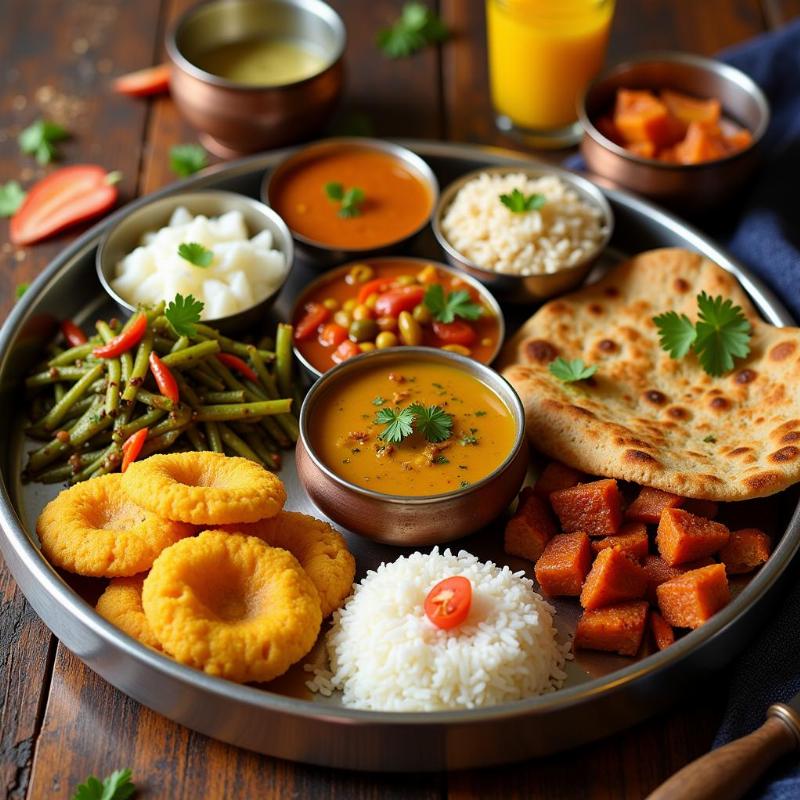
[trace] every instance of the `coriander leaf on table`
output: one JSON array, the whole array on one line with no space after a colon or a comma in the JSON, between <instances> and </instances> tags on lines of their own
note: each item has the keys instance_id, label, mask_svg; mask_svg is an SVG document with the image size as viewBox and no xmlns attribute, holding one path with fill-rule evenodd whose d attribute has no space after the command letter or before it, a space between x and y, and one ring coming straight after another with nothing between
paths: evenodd
<instances>
[{"instance_id":1,"label":"coriander leaf on table","mask_svg":"<svg viewBox=\"0 0 800 800\"><path fill-rule=\"evenodd\" d=\"M734 365L734 357L741 358L745 357L750 353L749 341L752 334L750 324L740 307L733 304L732 300L717 296L713 298L702 291L697 298L699 312L696 327L696 338L694 349L700 363L709 375L718 376L730 371Z\"/></svg>"},{"instance_id":2,"label":"coriander leaf on table","mask_svg":"<svg viewBox=\"0 0 800 800\"><path fill-rule=\"evenodd\" d=\"M97 777L91 775L85 782L77 787L73 800L126 800L134 794L136 787L131 781L131 769L114 771L101 782Z\"/></svg>"},{"instance_id":3,"label":"coriander leaf on table","mask_svg":"<svg viewBox=\"0 0 800 800\"><path fill-rule=\"evenodd\" d=\"M499 195L500 202L505 206L513 213L524 213L542 208L546 202L546 196L536 193L526 196L518 188L514 188L510 194L503 194Z\"/></svg>"},{"instance_id":4,"label":"coriander leaf on table","mask_svg":"<svg viewBox=\"0 0 800 800\"><path fill-rule=\"evenodd\" d=\"M379 31L377 38L378 45L385 55L391 58L399 58L411 55L429 44L433 44L445 40L450 33L436 13L420 2L405 3L400 18L390 27Z\"/></svg>"},{"instance_id":5,"label":"coriander leaf on table","mask_svg":"<svg viewBox=\"0 0 800 800\"><path fill-rule=\"evenodd\" d=\"M669 311L653 318L659 334L659 343L662 349L666 350L673 359L683 358L689 351L697 338L697 333L694 325L686 315L679 315L674 311Z\"/></svg>"},{"instance_id":6,"label":"coriander leaf on table","mask_svg":"<svg viewBox=\"0 0 800 800\"><path fill-rule=\"evenodd\" d=\"M414 415L410 408L406 408L401 410L388 408L384 407L379 410L375 418L375 422L386 426L380 434L380 438L391 443L398 443L413 432Z\"/></svg>"},{"instance_id":7,"label":"coriander leaf on table","mask_svg":"<svg viewBox=\"0 0 800 800\"><path fill-rule=\"evenodd\" d=\"M204 304L194 298L191 294L185 297L178 293L174 300L169 303L164 314L177 336L192 336L196 334L196 323L200 321Z\"/></svg>"},{"instance_id":8,"label":"coriander leaf on table","mask_svg":"<svg viewBox=\"0 0 800 800\"><path fill-rule=\"evenodd\" d=\"M24 282L17 285L15 291L15 296L17 300L21 299L27 291L29 287L29 283Z\"/></svg>"},{"instance_id":9,"label":"coriander leaf on table","mask_svg":"<svg viewBox=\"0 0 800 800\"><path fill-rule=\"evenodd\" d=\"M187 177L199 171L207 166L207 158L206 153L202 147L196 144L182 144L171 147L169 154L169 159L170 169L180 177Z\"/></svg>"},{"instance_id":10,"label":"coriander leaf on table","mask_svg":"<svg viewBox=\"0 0 800 800\"><path fill-rule=\"evenodd\" d=\"M213 251L196 242L189 242L185 243L181 243L178 248L178 255L182 258L195 266L203 268L209 267L213 261L214 255Z\"/></svg>"},{"instance_id":11,"label":"coriander leaf on table","mask_svg":"<svg viewBox=\"0 0 800 800\"><path fill-rule=\"evenodd\" d=\"M452 323L457 316L470 320L474 320L480 317L483 311L481 306L473 302L469 293L464 290L460 290L446 294L441 284L432 284L427 288L423 299L423 303L437 320L444 323Z\"/></svg>"},{"instance_id":12,"label":"coriander leaf on table","mask_svg":"<svg viewBox=\"0 0 800 800\"><path fill-rule=\"evenodd\" d=\"M0 185L0 217L10 217L18 210L26 198L27 194L22 188L18 181L12 180L4 184Z\"/></svg>"},{"instance_id":13,"label":"coriander leaf on table","mask_svg":"<svg viewBox=\"0 0 800 800\"><path fill-rule=\"evenodd\" d=\"M579 358L569 361L561 357L559 357L550 363L549 368L550 373L563 382L568 383L584 380L593 376L597 371L597 365L586 365L583 360Z\"/></svg>"},{"instance_id":14,"label":"coriander leaf on table","mask_svg":"<svg viewBox=\"0 0 800 800\"><path fill-rule=\"evenodd\" d=\"M56 158L57 152L54 143L69 138L69 132L64 128L56 123L41 118L21 132L18 138L18 142L20 149L24 154L33 155L39 164L44 165L48 164Z\"/></svg>"},{"instance_id":15,"label":"coriander leaf on table","mask_svg":"<svg viewBox=\"0 0 800 800\"><path fill-rule=\"evenodd\" d=\"M451 415L438 405L426 406L418 402L410 405L409 409L413 415L416 429L424 436L427 441L434 443L448 439L452 432L453 420Z\"/></svg>"}]
</instances>

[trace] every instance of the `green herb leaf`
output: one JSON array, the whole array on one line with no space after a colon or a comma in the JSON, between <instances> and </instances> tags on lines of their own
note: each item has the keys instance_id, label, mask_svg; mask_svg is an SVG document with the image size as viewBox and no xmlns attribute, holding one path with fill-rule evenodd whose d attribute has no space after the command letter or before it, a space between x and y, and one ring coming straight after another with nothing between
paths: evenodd
<instances>
[{"instance_id":1,"label":"green herb leaf","mask_svg":"<svg viewBox=\"0 0 800 800\"><path fill-rule=\"evenodd\" d=\"M21 299L27 291L29 287L29 283L24 282L17 285L15 291L15 295L17 300Z\"/></svg>"},{"instance_id":2,"label":"green herb leaf","mask_svg":"<svg viewBox=\"0 0 800 800\"><path fill-rule=\"evenodd\" d=\"M418 402L410 405L408 410L413 414L416 429L421 432L427 441L434 443L443 441L450 437L452 432L453 420L452 416L439 405L425 406Z\"/></svg>"},{"instance_id":3,"label":"green herb leaf","mask_svg":"<svg viewBox=\"0 0 800 800\"><path fill-rule=\"evenodd\" d=\"M433 458L433 463L444 465L449 464L449 460L443 455L438 455Z\"/></svg>"},{"instance_id":4,"label":"green herb leaf","mask_svg":"<svg viewBox=\"0 0 800 800\"><path fill-rule=\"evenodd\" d=\"M120 182L121 182L124 176L122 172L118 170L115 170L110 172L106 175L105 180L106 184L111 185L115 185Z\"/></svg>"},{"instance_id":5,"label":"green herb leaf","mask_svg":"<svg viewBox=\"0 0 800 800\"><path fill-rule=\"evenodd\" d=\"M548 365L550 373L563 382L568 383L575 382L587 379L593 376L597 371L597 366L593 365L586 365L583 360L579 358L569 361L561 357L558 357Z\"/></svg>"},{"instance_id":6,"label":"green herb leaf","mask_svg":"<svg viewBox=\"0 0 800 800\"><path fill-rule=\"evenodd\" d=\"M64 128L56 123L41 118L21 132L18 138L18 143L21 151L26 154L34 156L39 164L44 165L48 164L56 158L57 152L54 143L69 138L69 132Z\"/></svg>"},{"instance_id":7,"label":"green herb leaf","mask_svg":"<svg viewBox=\"0 0 800 800\"><path fill-rule=\"evenodd\" d=\"M384 405L383 404L387 401L382 396L378 395L373 399L372 404L378 406Z\"/></svg>"},{"instance_id":8,"label":"green herb leaf","mask_svg":"<svg viewBox=\"0 0 800 800\"><path fill-rule=\"evenodd\" d=\"M546 198L544 195L537 193L532 194L526 197L522 191L516 188L509 194L503 194L499 195L500 202L509 209L513 213L526 213L531 211L540 209L546 202Z\"/></svg>"},{"instance_id":9,"label":"green herb leaf","mask_svg":"<svg viewBox=\"0 0 800 800\"><path fill-rule=\"evenodd\" d=\"M383 407L379 410L375 418L376 423L386 425L379 435L382 440L392 443L398 443L413 432L414 415L410 407L401 410Z\"/></svg>"},{"instance_id":10,"label":"green herb leaf","mask_svg":"<svg viewBox=\"0 0 800 800\"><path fill-rule=\"evenodd\" d=\"M478 410L474 412L476 417L480 417L485 416L487 412L483 410Z\"/></svg>"},{"instance_id":11,"label":"green herb leaf","mask_svg":"<svg viewBox=\"0 0 800 800\"><path fill-rule=\"evenodd\" d=\"M378 33L377 40L378 45L385 55L391 58L398 58L405 57L414 53L428 45L443 41L450 35L448 30L436 13L420 2L405 3L400 18L389 28L383 29Z\"/></svg>"},{"instance_id":12,"label":"green herb leaf","mask_svg":"<svg viewBox=\"0 0 800 800\"><path fill-rule=\"evenodd\" d=\"M350 218L358 216L361 214L360 204L365 200L365 194L363 190L357 187L352 187L345 191L341 201L342 205L339 211L339 216L345 218Z\"/></svg>"},{"instance_id":13,"label":"green herb leaf","mask_svg":"<svg viewBox=\"0 0 800 800\"><path fill-rule=\"evenodd\" d=\"M679 315L674 311L669 311L652 318L659 332L659 343L662 349L669 352L671 358L676 359L682 358L689 352L697 337L695 326L686 315Z\"/></svg>"},{"instance_id":14,"label":"green herb leaf","mask_svg":"<svg viewBox=\"0 0 800 800\"><path fill-rule=\"evenodd\" d=\"M733 369L735 357L742 358L746 357L750 351L749 343L752 333L750 324L740 307L733 304L732 300L717 296L713 298L702 291L697 298L699 312L696 327L696 338L694 349L700 363L709 375L719 376Z\"/></svg>"},{"instance_id":15,"label":"green herb leaf","mask_svg":"<svg viewBox=\"0 0 800 800\"><path fill-rule=\"evenodd\" d=\"M333 201L341 201L344 195L344 189L342 184L338 182L329 182L324 185L324 190L328 198Z\"/></svg>"},{"instance_id":16,"label":"green herb leaf","mask_svg":"<svg viewBox=\"0 0 800 800\"><path fill-rule=\"evenodd\" d=\"M472 301L470 294L463 289L446 294L441 284L431 284L427 288L423 299L423 303L437 320L444 323L452 323L456 317L472 320L479 318L483 312L482 307Z\"/></svg>"},{"instance_id":17,"label":"green herb leaf","mask_svg":"<svg viewBox=\"0 0 800 800\"><path fill-rule=\"evenodd\" d=\"M214 252L198 243L190 242L188 243L181 243L178 248L178 255L185 260L198 267L205 268L210 266L214 257Z\"/></svg>"},{"instance_id":18,"label":"green herb leaf","mask_svg":"<svg viewBox=\"0 0 800 800\"><path fill-rule=\"evenodd\" d=\"M18 210L26 198L27 194L15 179L4 184L0 185L0 217L10 217Z\"/></svg>"},{"instance_id":19,"label":"green herb leaf","mask_svg":"<svg viewBox=\"0 0 800 800\"><path fill-rule=\"evenodd\" d=\"M207 156L205 150L200 146L196 144L180 144L172 147L169 152L169 159L170 169L176 174L181 177L187 177L199 171L207 166Z\"/></svg>"},{"instance_id":20,"label":"green herb leaf","mask_svg":"<svg viewBox=\"0 0 800 800\"><path fill-rule=\"evenodd\" d=\"M711 434L710 434L705 437L704 436L703 442L706 443L716 443L716 440L717 441L715 436Z\"/></svg>"},{"instance_id":21,"label":"green herb leaf","mask_svg":"<svg viewBox=\"0 0 800 800\"><path fill-rule=\"evenodd\" d=\"M126 800L134 794L136 788L131 779L131 769L114 771L101 782L97 777L91 775L85 782L77 787L73 800Z\"/></svg>"},{"instance_id":22,"label":"green herb leaf","mask_svg":"<svg viewBox=\"0 0 800 800\"><path fill-rule=\"evenodd\" d=\"M196 299L190 294L184 298L181 294L177 294L175 298L166 308L164 314L177 336L191 337L197 333L196 323L200 321L204 304Z\"/></svg>"}]
</instances>

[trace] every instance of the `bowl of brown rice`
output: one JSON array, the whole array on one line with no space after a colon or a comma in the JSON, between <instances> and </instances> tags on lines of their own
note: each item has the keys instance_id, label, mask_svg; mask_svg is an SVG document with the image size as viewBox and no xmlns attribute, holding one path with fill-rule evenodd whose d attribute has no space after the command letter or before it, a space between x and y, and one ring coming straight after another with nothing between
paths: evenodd
<instances>
[{"instance_id":1,"label":"bowl of brown rice","mask_svg":"<svg viewBox=\"0 0 800 800\"><path fill-rule=\"evenodd\" d=\"M546 165L487 168L466 174L448 186L442 195L433 218L433 231L449 262L463 269L483 283L500 299L516 303L541 301L570 290L582 282L610 239L614 222L611 207L598 187L578 175Z\"/></svg>"}]
</instances>

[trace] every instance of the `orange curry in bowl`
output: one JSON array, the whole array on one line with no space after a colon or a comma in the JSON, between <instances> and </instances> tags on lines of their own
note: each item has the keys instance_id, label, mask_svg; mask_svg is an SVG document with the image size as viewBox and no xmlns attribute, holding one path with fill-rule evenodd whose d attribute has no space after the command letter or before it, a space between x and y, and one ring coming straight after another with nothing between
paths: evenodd
<instances>
[{"instance_id":1,"label":"orange curry in bowl","mask_svg":"<svg viewBox=\"0 0 800 800\"><path fill-rule=\"evenodd\" d=\"M344 145L337 148L321 151L286 170L270 188L270 203L281 216L293 233L317 244L347 250L365 250L381 248L409 237L423 226L432 212L434 198L428 185L398 157L380 150L356 145Z\"/></svg>"},{"instance_id":2,"label":"orange curry in bowl","mask_svg":"<svg viewBox=\"0 0 800 800\"><path fill-rule=\"evenodd\" d=\"M335 269L312 284L299 300L293 316L295 350L300 358L320 373L345 360L361 353L404 345L436 347L470 357L487 364L495 358L502 340L503 330L498 307L489 294L467 278L439 265L419 259L398 257L373 259Z\"/></svg>"}]
</instances>

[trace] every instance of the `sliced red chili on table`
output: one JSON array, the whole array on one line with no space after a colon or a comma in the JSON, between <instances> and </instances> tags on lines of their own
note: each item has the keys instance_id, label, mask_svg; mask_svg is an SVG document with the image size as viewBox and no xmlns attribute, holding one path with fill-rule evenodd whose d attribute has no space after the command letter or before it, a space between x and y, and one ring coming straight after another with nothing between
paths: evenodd
<instances>
[{"instance_id":1,"label":"sliced red chili on table","mask_svg":"<svg viewBox=\"0 0 800 800\"><path fill-rule=\"evenodd\" d=\"M359 290L357 298L359 303L362 305L371 294L379 294L388 290L394 283L395 278L376 278L364 283Z\"/></svg>"},{"instance_id":2,"label":"sliced red chili on table","mask_svg":"<svg viewBox=\"0 0 800 800\"><path fill-rule=\"evenodd\" d=\"M330 310L320 303L310 302L305 307L305 314L301 320L296 324L294 336L295 341L301 341L309 338L314 335L320 325L326 322L330 316Z\"/></svg>"},{"instance_id":3,"label":"sliced red chili on table","mask_svg":"<svg viewBox=\"0 0 800 800\"><path fill-rule=\"evenodd\" d=\"M435 320L433 323L433 329L434 333L439 339L447 344L470 345L476 338L476 332L468 323L458 320L449 323L445 323Z\"/></svg>"},{"instance_id":4,"label":"sliced red chili on table","mask_svg":"<svg viewBox=\"0 0 800 800\"><path fill-rule=\"evenodd\" d=\"M170 67L168 63L146 68L125 74L113 80L112 87L115 92L129 96L140 97L163 93L168 91L169 87Z\"/></svg>"},{"instance_id":5,"label":"sliced red chili on table","mask_svg":"<svg viewBox=\"0 0 800 800\"><path fill-rule=\"evenodd\" d=\"M470 582L465 576L452 576L436 584L427 595L424 602L424 610L426 615L433 624L442 629L449 630L461 624L468 616L472 600L472 587Z\"/></svg>"},{"instance_id":6,"label":"sliced red chili on table","mask_svg":"<svg viewBox=\"0 0 800 800\"><path fill-rule=\"evenodd\" d=\"M169 399L176 405L179 401L179 389L176 380L167 366L155 352L151 352L149 358L150 369L154 377L160 393Z\"/></svg>"},{"instance_id":7,"label":"sliced red chili on table","mask_svg":"<svg viewBox=\"0 0 800 800\"><path fill-rule=\"evenodd\" d=\"M230 353L219 353L216 357L219 362L234 370L244 377L253 382L258 382L258 377L256 373L242 358Z\"/></svg>"},{"instance_id":8,"label":"sliced red chili on table","mask_svg":"<svg viewBox=\"0 0 800 800\"><path fill-rule=\"evenodd\" d=\"M338 364L352 357L359 355L361 351L357 344L348 339L340 343L336 350L330 355L334 363Z\"/></svg>"},{"instance_id":9,"label":"sliced red chili on table","mask_svg":"<svg viewBox=\"0 0 800 800\"><path fill-rule=\"evenodd\" d=\"M85 343L89 340L83 330L70 320L63 320L60 324L60 328L63 335L70 347L75 347Z\"/></svg>"},{"instance_id":10,"label":"sliced red chili on table","mask_svg":"<svg viewBox=\"0 0 800 800\"><path fill-rule=\"evenodd\" d=\"M123 443L122 447L123 457L121 467L121 472L125 472L130 464L137 459L148 436L148 428L142 428L133 434Z\"/></svg>"},{"instance_id":11,"label":"sliced red chili on table","mask_svg":"<svg viewBox=\"0 0 800 800\"><path fill-rule=\"evenodd\" d=\"M336 347L348 337L348 330L342 326L335 323L326 323L320 330L318 336L318 343L324 347Z\"/></svg>"},{"instance_id":12,"label":"sliced red chili on table","mask_svg":"<svg viewBox=\"0 0 800 800\"><path fill-rule=\"evenodd\" d=\"M139 313L133 320L130 325L119 334L106 344L96 348L92 351L95 356L101 358L114 358L119 356L133 347L141 341L147 329L147 316L143 313Z\"/></svg>"},{"instance_id":13,"label":"sliced red chili on table","mask_svg":"<svg viewBox=\"0 0 800 800\"><path fill-rule=\"evenodd\" d=\"M425 287L416 285L395 288L379 295L375 304L375 310L378 316L391 316L396 317L403 311L409 311L421 303L425 294Z\"/></svg>"}]
</instances>

